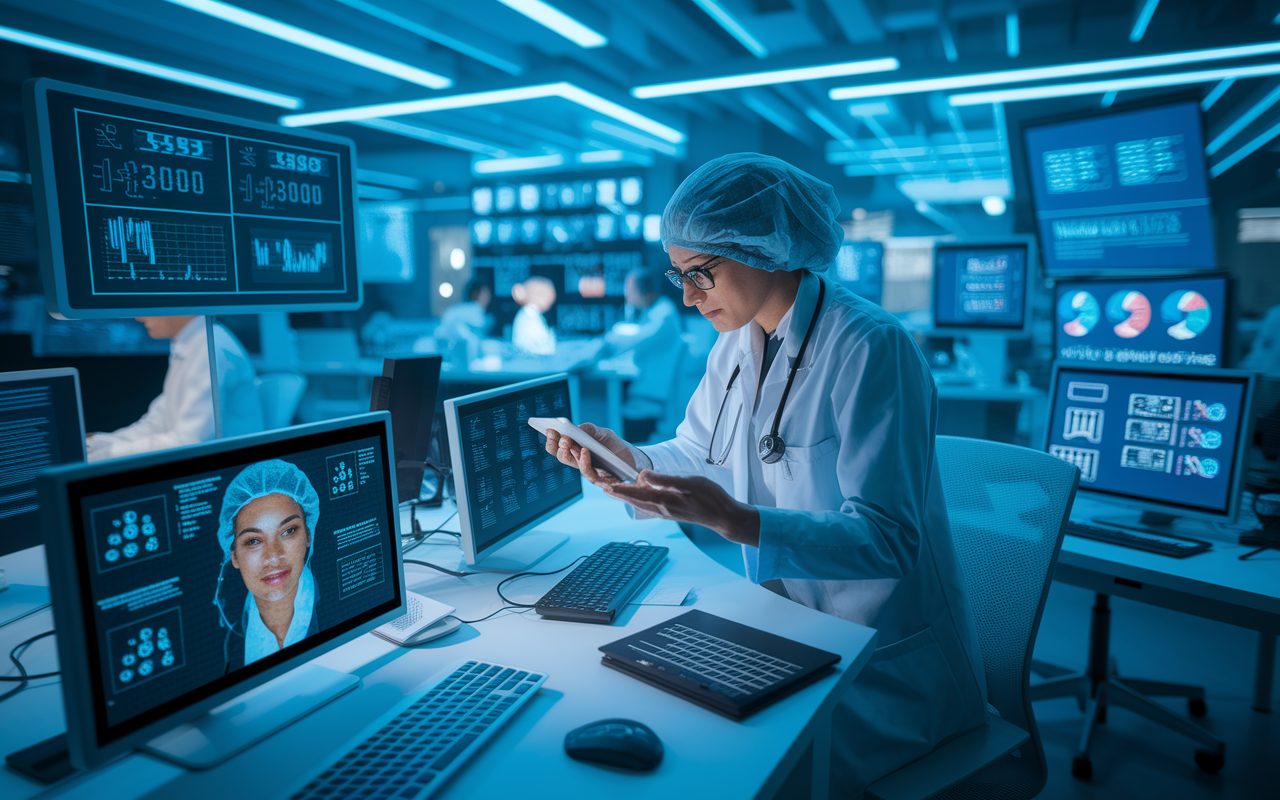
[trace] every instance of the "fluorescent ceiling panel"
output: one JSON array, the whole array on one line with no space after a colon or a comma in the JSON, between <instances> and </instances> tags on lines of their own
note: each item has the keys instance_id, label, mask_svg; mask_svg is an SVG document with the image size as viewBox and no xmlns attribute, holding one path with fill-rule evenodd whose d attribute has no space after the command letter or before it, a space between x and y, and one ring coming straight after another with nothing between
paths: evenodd
<instances>
[{"instance_id":1,"label":"fluorescent ceiling panel","mask_svg":"<svg viewBox=\"0 0 1280 800\"><path fill-rule=\"evenodd\" d=\"M1058 84L1016 89L1007 89L952 95L948 101L953 106L966 106L1045 99L1173 86L1223 80L1227 78L1255 77L1280 74L1280 62L1249 67L1222 68L1218 69L1066 84Z\"/></svg>"},{"instance_id":2,"label":"fluorescent ceiling panel","mask_svg":"<svg viewBox=\"0 0 1280 800\"><path fill-rule=\"evenodd\" d=\"M428 88L437 89L449 88L454 84L449 78L385 57L217 0L166 0L166 1L287 42Z\"/></svg>"},{"instance_id":3,"label":"fluorescent ceiling panel","mask_svg":"<svg viewBox=\"0 0 1280 800\"><path fill-rule=\"evenodd\" d=\"M900 66L898 59L890 57L858 61L809 66L673 82L633 87L630 91L633 97L646 99L778 84L897 70Z\"/></svg>"},{"instance_id":4,"label":"fluorescent ceiling panel","mask_svg":"<svg viewBox=\"0 0 1280 800\"><path fill-rule=\"evenodd\" d=\"M1159 0L1144 0L1143 4L1135 20L1134 25L1129 35L1129 41L1135 43L1142 39L1159 3Z\"/></svg>"},{"instance_id":5,"label":"fluorescent ceiling panel","mask_svg":"<svg viewBox=\"0 0 1280 800\"><path fill-rule=\"evenodd\" d=\"M473 162L472 167L474 174L489 174L526 171L545 169L562 166L565 162L564 156L560 154L514 158L488 159Z\"/></svg>"},{"instance_id":6,"label":"fluorescent ceiling panel","mask_svg":"<svg viewBox=\"0 0 1280 800\"><path fill-rule=\"evenodd\" d=\"M844 100L935 91L940 91L1091 75L1112 72L1146 69L1225 59L1242 58L1280 53L1280 41L1257 44L1108 60L923 79L859 86L840 87L830 90L829 95L832 100Z\"/></svg>"},{"instance_id":7,"label":"fluorescent ceiling panel","mask_svg":"<svg viewBox=\"0 0 1280 800\"><path fill-rule=\"evenodd\" d=\"M671 156L679 155L679 148L667 142L641 134L628 127L624 127L593 118L589 124L590 128L598 132L638 146Z\"/></svg>"},{"instance_id":8,"label":"fluorescent ceiling panel","mask_svg":"<svg viewBox=\"0 0 1280 800\"><path fill-rule=\"evenodd\" d=\"M1280 124L1277 124L1253 139L1231 154L1211 166L1208 171L1211 178L1217 177L1280 135Z\"/></svg>"},{"instance_id":9,"label":"fluorescent ceiling panel","mask_svg":"<svg viewBox=\"0 0 1280 800\"><path fill-rule=\"evenodd\" d=\"M603 35L551 5L541 0L497 0L501 3L569 40L583 48L598 48L608 44L608 39Z\"/></svg>"},{"instance_id":10,"label":"fluorescent ceiling panel","mask_svg":"<svg viewBox=\"0 0 1280 800\"><path fill-rule=\"evenodd\" d=\"M301 109L305 103L302 99L179 69L169 67L63 41L0 26L0 39L50 52L57 53L104 65L259 102L291 110Z\"/></svg>"},{"instance_id":11,"label":"fluorescent ceiling panel","mask_svg":"<svg viewBox=\"0 0 1280 800\"><path fill-rule=\"evenodd\" d=\"M692 0L697 5L750 52L758 58L766 58L769 54L768 49L758 40L734 17L723 6L719 0Z\"/></svg>"},{"instance_id":12,"label":"fluorescent ceiling panel","mask_svg":"<svg viewBox=\"0 0 1280 800\"><path fill-rule=\"evenodd\" d=\"M553 83L380 104L317 112L282 116L278 121L287 128L355 121L485 106L530 99L559 98L567 100L674 144L682 143L686 137L684 133L567 82Z\"/></svg>"},{"instance_id":13,"label":"fluorescent ceiling panel","mask_svg":"<svg viewBox=\"0 0 1280 800\"><path fill-rule=\"evenodd\" d=\"M1235 81L1234 77L1222 81L1210 91L1202 101L1201 104L1202 111L1208 111L1231 87Z\"/></svg>"},{"instance_id":14,"label":"fluorescent ceiling panel","mask_svg":"<svg viewBox=\"0 0 1280 800\"><path fill-rule=\"evenodd\" d=\"M1006 16L1006 35L1007 55L1011 58L1016 58L1020 53L1020 29L1019 16L1017 11L1011 11Z\"/></svg>"}]
</instances>

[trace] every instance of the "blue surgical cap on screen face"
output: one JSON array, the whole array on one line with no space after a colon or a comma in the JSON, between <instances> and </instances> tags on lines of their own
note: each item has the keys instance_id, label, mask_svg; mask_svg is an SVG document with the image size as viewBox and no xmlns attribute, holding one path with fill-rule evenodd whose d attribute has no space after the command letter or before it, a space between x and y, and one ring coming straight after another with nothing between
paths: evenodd
<instances>
[{"instance_id":1,"label":"blue surgical cap on screen face","mask_svg":"<svg viewBox=\"0 0 1280 800\"><path fill-rule=\"evenodd\" d=\"M826 270L835 260L845 233L836 220L840 209L833 187L775 157L752 153L724 155L701 166L684 180L668 203L661 218L660 234L664 250L676 246L697 252L725 257L765 271Z\"/></svg>"},{"instance_id":2,"label":"blue surgical cap on screen face","mask_svg":"<svg viewBox=\"0 0 1280 800\"><path fill-rule=\"evenodd\" d=\"M308 529L314 536L319 514L319 497L306 475L294 464L280 460L270 460L253 464L245 468L233 479L225 492L219 517L218 539L225 557L229 558L235 535L235 517L244 506L258 498L273 494L280 494L297 502L304 514Z\"/></svg>"}]
</instances>

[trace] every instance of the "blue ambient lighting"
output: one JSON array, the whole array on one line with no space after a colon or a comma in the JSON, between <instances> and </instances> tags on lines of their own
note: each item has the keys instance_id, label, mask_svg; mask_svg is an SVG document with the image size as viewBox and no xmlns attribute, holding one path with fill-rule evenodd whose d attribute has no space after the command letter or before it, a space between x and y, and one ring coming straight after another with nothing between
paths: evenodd
<instances>
[{"instance_id":1,"label":"blue ambient lighting","mask_svg":"<svg viewBox=\"0 0 1280 800\"><path fill-rule=\"evenodd\" d=\"M467 139L429 128L402 123L395 120L379 119L356 120L357 124L419 140L467 151L500 158L510 155L507 151L497 146Z\"/></svg>"},{"instance_id":2,"label":"blue ambient lighting","mask_svg":"<svg viewBox=\"0 0 1280 800\"><path fill-rule=\"evenodd\" d=\"M828 64L715 77L633 87L630 93L636 98L645 99L795 82L897 70L901 67L898 59L889 57L859 61Z\"/></svg>"},{"instance_id":3,"label":"blue ambient lighting","mask_svg":"<svg viewBox=\"0 0 1280 800\"><path fill-rule=\"evenodd\" d=\"M702 10L710 16L727 32L732 36L750 52L758 58L766 58L769 54L768 49L753 36L730 14L721 5L717 0L693 0Z\"/></svg>"},{"instance_id":4,"label":"blue ambient lighting","mask_svg":"<svg viewBox=\"0 0 1280 800\"><path fill-rule=\"evenodd\" d=\"M1006 31L1007 53L1008 57L1015 58L1020 54L1020 32L1019 17L1017 11L1011 11L1006 16Z\"/></svg>"},{"instance_id":5,"label":"blue ambient lighting","mask_svg":"<svg viewBox=\"0 0 1280 800\"><path fill-rule=\"evenodd\" d=\"M1146 0L1140 11L1136 19L1133 27L1129 35L1129 41L1133 43L1140 41L1143 37L1150 21L1156 10L1160 0Z\"/></svg>"},{"instance_id":6,"label":"blue ambient lighting","mask_svg":"<svg viewBox=\"0 0 1280 800\"><path fill-rule=\"evenodd\" d=\"M1005 89L953 95L949 99L950 105L959 107L992 103L1015 102L1140 89L1165 87L1222 80L1228 78L1253 77L1280 74L1280 62L1247 67L1225 68L1120 79L1104 80L1067 84L1060 84L1014 89Z\"/></svg>"},{"instance_id":7,"label":"blue ambient lighting","mask_svg":"<svg viewBox=\"0 0 1280 800\"><path fill-rule=\"evenodd\" d=\"M556 8L541 0L499 0L497 1L584 48L597 48L609 44L606 37Z\"/></svg>"}]
</instances>

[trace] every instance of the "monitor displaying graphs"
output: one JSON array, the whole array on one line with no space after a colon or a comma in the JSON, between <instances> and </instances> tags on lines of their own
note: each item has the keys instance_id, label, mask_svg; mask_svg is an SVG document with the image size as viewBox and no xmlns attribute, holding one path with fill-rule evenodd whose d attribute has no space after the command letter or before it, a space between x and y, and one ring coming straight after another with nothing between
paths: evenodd
<instances>
[{"instance_id":1,"label":"monitor displaying graphs","mask_svg":"<svg viewBox=\"0 0 1280 800\"><path fill-rule=\"evenodd\" d=\"M1211 226L1210 204L1199 105L1194 102L1181 102L1026 127L1026 151L1046 275L1128 273L1215 268L1216 263Z\"/></svg>"},{"instance_id":2,"label":"monitor displaying graphs","mask_svg":"<svg viewBox=\"0 0 1280 800\"><path fill-rule=\"evenodd\" d=\"M1224 342L1228 309L1228 280L1224 275L1190 278L1143 278L1124 280L1079 280L1058 282L1055 294L1055 358L1078 362L1223 367Z\"/></svg>"},{"instance_id":3,"label":"monitor displaying graphs","mask_svg":"<svg viewBox=\"0 0 1280 800\"><path fill-rule=\"evenodd\" d=\"M356 269L353 144L339 137L294 131L41 79L26 87L33 178L42 233L50 312L69 318L199 313L249 313L270 310L295 311L359 307L361 291Z\"/></svg>"}]
</instances>

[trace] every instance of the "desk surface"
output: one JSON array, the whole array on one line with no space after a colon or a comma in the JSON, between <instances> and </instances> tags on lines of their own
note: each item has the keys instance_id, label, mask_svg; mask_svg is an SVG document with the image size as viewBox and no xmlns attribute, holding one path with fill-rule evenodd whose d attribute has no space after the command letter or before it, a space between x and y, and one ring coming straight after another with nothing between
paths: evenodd
<instances>
[{"instance_id":1,"label":"desk surface","mask_svg":"<svg viewBox=\"0 0 1280 800\"><path fill-rule=\"evenodd\" d=\"M585 499L534 532L564 543L531 569L556 570L608 541L643 539L672 549L660 579L694 587L686 607L629 606L614 626L602 626L543 620L532 613L505 613L418 648L404 650L367 634L315 661L360 676L364 685L208 773L189 772L142 755L131 755L51 794L61 797L225 798L229 790L269 797L433 675L461 659L483 659L546 672L550 677L538 694L437 796L442 798L533 797L755 797L775 790L873 651L875 631L795 604L739 577L705 556L670 521L630 521L620 504L589 488ZM841 654L836 672L742 722L732 721L600 665L599 646L688 611L688 605ZM609 717L635 718L651 726L663 741L667 757L653 774L625 774L570 760L563 751L563 735L582 724ZM47 679L0 705L0 751L11 752L64 730L59 684ZM408 564L407 587L454 606L460 618L475 619L499 608L496 574L457 579ZM14 582L45 582L42 550L37 548L0 561ZM0 630L2 651L52 625L47 610ZM533 602L563 575L527 578L505 588L514 601ZM8 770L0 770L0 796L14 800L35 796L43 788ZM458 547L437 536L410 556L443 564L459 560ZM24 660L30 670L52 669L53 653L46 639Z\"/></svg>"}]
</instances>

